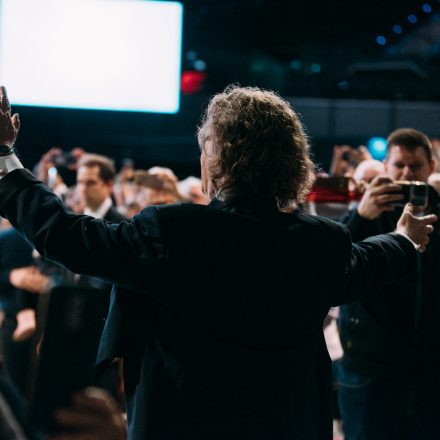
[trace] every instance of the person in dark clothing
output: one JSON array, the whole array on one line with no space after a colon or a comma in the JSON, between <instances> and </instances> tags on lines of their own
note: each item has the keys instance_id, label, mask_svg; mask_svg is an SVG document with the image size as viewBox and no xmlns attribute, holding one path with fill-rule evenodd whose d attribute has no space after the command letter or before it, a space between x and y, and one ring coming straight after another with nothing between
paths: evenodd
<instances>
[{"instance_id":1,"label":"person in dark clothing","mask_svg":"<svg viewBox=\"0 0 440 440\"><path fill-rule=\"evenodd\" d=\"M440 229L436 226L429 246L423 254L419 254L412 270L415 276L411 281L403 279L372 289L360 302L343 306L340 313L340 334L345 353L340 370L339 385L339 400L347 440L414 439L430 440L438 438L437 416L440 411L440 380L438 373L440 366L440 342L438 336L438 311L440 307L440 297L438 293L438 275L440 271ZM426 182L434 169L430 141L424 134L412 129L400 129L389 135L387 157L385 162L388 180L379 175L367 190L357 208L346 215L343 221L350 231L353 241L360 241L377 234L386 233L394 230L402 210L389 203L403 198L395 181L410 180ZM433 188L429 188L427 212L439 215L440 197Z\"/></svg>"},{"instance_id":2,"label":"person in dark clothing","mask_svg":"<svg viewBox=\"0 0 440 440\"><path fill-rule=\"evenodd\" d=\"M0 232L0 295L5 316L0 332L3 354L3 366L6 374L20 391L23 395L27 395L31 350L32 345L30 340L17 342L12 339L17 326L16 314L22 307L20 299L23 294L36 294L45 292L48 280L34 265L32 255L32 248L12 227L10 229Z\"/></svg>"},{"instance_id":3,"label":"person in dark clothing","mask_svg":"<svg viewBox=\"0 0 440 440\"><path fill-rule=\"evenodd\" d=\"M129 222L114 224L67 211L58 198L21 165L11 149L19 129L18 115L11 116L4 87L0 93L0 145L5 145L0 163L4 176L0 180L0 212L32 242L43 256L63 264L74 272L102 278L115 285L99 354L101 361L118 355L124 358L125 387L130 439L253 440L281 439L328 440L332 438L330 361L324 342L322 327L330 306L354 301L382 285L403 277L418 255L414 246L426 247L435 216L416 218L407 205L394 233L374 237L354 246L345 227L339 223L297 212L284 212L293 202L300 201L310 188L313 165L309 155L309 146L298 117L288 104L274 93L254 88L231 87L212 99L199 133L203 189L212 200L209 206L185 204L148 207Z\"/></svg>"}]
</instances>

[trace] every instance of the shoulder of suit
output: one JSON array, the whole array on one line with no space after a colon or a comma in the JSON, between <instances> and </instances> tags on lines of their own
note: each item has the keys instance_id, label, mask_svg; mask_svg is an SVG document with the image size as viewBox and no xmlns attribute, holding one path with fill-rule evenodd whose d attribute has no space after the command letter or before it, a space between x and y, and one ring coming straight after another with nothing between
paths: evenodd
<instances>
[{"instance_id":1,"label":"shoulder of suit","mask_svg":"<svg viewBox=\"0 0 440 440\"><path fill-rule=\"evenodd\" d=\"M158 213L166 215L193 215L197 213L201 214L218 213L229 213L226 211L221 210L209 206L189 203L181 203L177 204L160 205L147 208L146 211L156 209ZM306 214L298 211L292 214L287 214L287 217L291 217L292 221L299 222L312 228L319 228L323 230L333 231L342 234L348 234L347 228L339 222L322 217Z\"/></svg>"},{"instance_id":2,"label":"shoulder of suit","mask_svg":"<svg viewBox=\"0 0 440 440\"><path fill-rule=\"evenodd\" d=\"M329 219L324 217L307 214L299 212L296 215L299 220L310 227L316 229L320 229L326 231L330 233L332 232L336 234L347 235L349 236L349 233L345 225L337 221Z\"/></svg>"},{"instance_id":3,"label":"shoulder of suit","mask_svg":"<svg viewBox=\"0 0 440 440\"><path fill-rule=\"evenodd\" d=\"M104 217L105 220L114 221L112 222L117 222L121 221L128 220L128 218L119 212L115 207L116 206L111 206Z\"/></svg>"},{"instance_id":4,"label":"shoulder of suit","mask_svg":"<svg viewBox=\"0 0 440 440\"><path fill-rule=\"evenodd\" d=\"M179 215L192 214L211 211L214 209L206 205L203 205L191 203L177 203L175 204L158 205L147 208L147 210L151 208L156 209L159 214L168 215ZM217 208L215 211L219 211Z\"/></svg>"}]
</instances>

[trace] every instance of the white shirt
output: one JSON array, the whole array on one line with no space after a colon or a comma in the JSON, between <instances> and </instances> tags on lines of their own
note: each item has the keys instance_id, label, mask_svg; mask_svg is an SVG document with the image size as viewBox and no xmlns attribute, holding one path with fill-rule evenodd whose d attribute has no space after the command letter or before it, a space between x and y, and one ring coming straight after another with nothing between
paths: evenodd
<instances>
[{"instance_id":1,"label":"white shirt","mask_svg":"<svg viewBox=\"0 0 440 440\"><path fill-rule=\"evenodd\" d=\"M90 208L86 207L84 210L84 214L87 215L91 216L98 219L103 219L105 215L111 207L112 205L112 201L110 197L107 197L99 207L95 210L91 210Z\"/></svg>"}]
</instances>

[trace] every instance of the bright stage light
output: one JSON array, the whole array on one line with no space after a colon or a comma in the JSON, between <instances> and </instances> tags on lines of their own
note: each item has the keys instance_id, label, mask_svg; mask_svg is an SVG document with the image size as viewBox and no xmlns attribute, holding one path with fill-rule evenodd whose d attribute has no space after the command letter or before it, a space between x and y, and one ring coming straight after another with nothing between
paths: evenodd
<instances>
[{"instance_id":1,"label":"bright stage light","mask_svg":"<svg viewBox=\"0 0 440 440\"><path fill-rule=\"evenodd\" d=\"M379 137L373 137L368 141L367 146L369 151L375 160L383 160L386 156L387 146L387 142L385 138Z\"/></svg>"},{"instance_id":2,"label":"bright stage light","mask_svg":"<svg viewBox=\"0 0 440 440\"><path fill-rule=\"evenodd\" d=\"M0 80L8 89L13 104L23 105L131 111L174 113L179 110L182 19L183 11L182 3L177 2L122 0L2 0L0 23Z\"/></svg>"}]
</instances>

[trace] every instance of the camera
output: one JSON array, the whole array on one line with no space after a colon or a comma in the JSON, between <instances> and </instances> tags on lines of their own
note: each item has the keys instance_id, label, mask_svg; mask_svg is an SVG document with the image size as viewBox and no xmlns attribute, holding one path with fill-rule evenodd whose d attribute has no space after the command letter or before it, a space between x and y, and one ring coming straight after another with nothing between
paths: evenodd
<instances>
[{"instance_id":1,"label":"camera","mask_svg":"<svg viewBox=\"0 0 440 440\"><path fill-rule=\"evenodd\" d=\"M60 167L65 167L67 168L76 164L76 160L75 156L68 152L63 152L60 154L58 154L53 157L53 162L55 167L59 168Z\"/></svg>"},{"instance_id":2,"label":"camera","mask_svg":"<svg viewBox=\"0 0 440 440\"><path fill-rule=\"evenodd\" d=\"M426 207L428 203L428 186L426 183L418 181L395 181L394 183L401 186L401 192L404 196L402 200L394 202L393 203L394 206L401 207L405 206L406 203L410 203L417 207Z\"/></svg>"}]
</instances>

